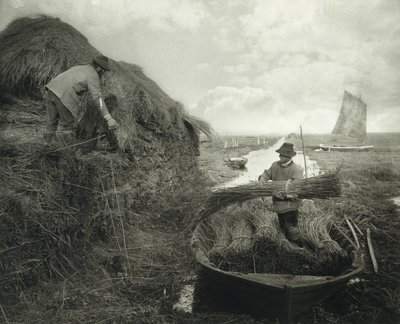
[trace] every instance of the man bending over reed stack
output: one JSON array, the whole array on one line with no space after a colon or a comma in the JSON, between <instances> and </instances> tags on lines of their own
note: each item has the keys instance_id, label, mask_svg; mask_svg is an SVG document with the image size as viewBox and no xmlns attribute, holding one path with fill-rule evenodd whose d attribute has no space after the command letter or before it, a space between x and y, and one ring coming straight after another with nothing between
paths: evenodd
<instances>
[{"instance_id":1,"label":"man bending over reed stack","mask_svg":"<svg viewBox=\"0 0 400 324\"><path fill-rule=\"evenodd\" d=\"M301 246L303 246L298 226L298 210L300 206L300 201L297 197L288 195L284 192L276 192L273 197L273 207L278 216L280 225L286 236L292 242ZM281 147L275 152L279 153L279 161L274 162L268 170L266 170L259 176L258 181L262 183L272 180L273 181L283 181L288 180L303 179L303 170L292 159L296 154L292 143L283 143Z\"/></svg>"},{"instance_id":2,"label":"man bending over reed stack","mask_svg":"<svg viewBox=\"0 0 400 324\"><path fill-rule=\"evenodd\" d=\"M77 126L77 118L79 114L83 94L89 91L96 106L107 123L109 129L113 130L118 127L118 123L112 118L102 97L100 78L105 71L110 71L108 58L101 55L94 58L91 64L81 65L75 66L64 72L58 75L45 86L46 92L47 118L44 139L47 144L53 143L56 137L56 133L59 122L62 129L62 140L66 146L74 144L75 142Z\"/></svg>"}]
</instances>

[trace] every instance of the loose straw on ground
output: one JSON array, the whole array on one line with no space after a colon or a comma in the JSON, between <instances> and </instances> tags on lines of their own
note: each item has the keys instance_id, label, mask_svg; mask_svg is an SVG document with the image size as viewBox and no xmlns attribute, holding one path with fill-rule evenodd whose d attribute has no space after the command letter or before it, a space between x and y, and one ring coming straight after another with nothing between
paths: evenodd
<instances>
[{"instance_id":1,"label":"loose straw on ground","mask_svg":"<svg viewBox=\"0 0 400 324\"><path fill-rule=\"evenodd\" d=\"M356 233L353 226L352 225L349 219L345 216L345 220L347 224L350 229L354 239L357 246L358 247L360 247L360 244Z\"/></svg>"},{"instance_id":2,"label":"loose straw on ground","mask_svg":"<svg viewBox=\"0 0 400 324\"><path fill-rule=\"evenodd\" d=\"M66 146L52 150L51 150L46 153L50 153L59 151L70 148L74 147L91 142L102 138L106 136L104 135L99 135L101 136L84 141L67 146Z\"/></svg>"},{"instance_id":3,"label":"loose straw on ground","mask_svg":"<svg viewBox=\"0 0 400 324\"><path fill-rule=\"evenodd\" d=\"M9 322L6 315L4 310L1 304L0 305L0 309L1 307L2 314L5 320L5 323L9 324Z\"/></svg>"},{"instance_id":4,"label":"loose straw on ground","mask_svg":"<svg viewBox=\"0 0 400 324\"><path fill-rule=\"evenodd\" d=\"M114 171L114 170L111 158L110 160L110 164L112 177L114 193L118 208L119 218L120 221L123 238L124 249L127 263L128 267L128 273L130 274L131 269L129 259L126 242L126 238L125 234L124 225L122 218L122 214L121 210L118 196L115 182Z\"/></svg>"}]
</instances>

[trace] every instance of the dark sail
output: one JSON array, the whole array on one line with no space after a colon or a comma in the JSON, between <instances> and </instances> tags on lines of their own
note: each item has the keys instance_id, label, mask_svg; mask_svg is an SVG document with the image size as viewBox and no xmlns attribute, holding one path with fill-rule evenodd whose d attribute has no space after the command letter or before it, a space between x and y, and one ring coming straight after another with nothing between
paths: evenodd
<instances>
[{"instance_id":1,"label":"dark sail","mask_svg":"<svg viewBox=\"0 0 400 324\"><path fill-rule=\"evenodd\" d=\"M360 99L345 91L342 104L341 110L338 119L334 128L332 134L346 135L347 136L361 138L365 138L366 134L366 109L367 105Z\"/></svg>"}]
</instances>

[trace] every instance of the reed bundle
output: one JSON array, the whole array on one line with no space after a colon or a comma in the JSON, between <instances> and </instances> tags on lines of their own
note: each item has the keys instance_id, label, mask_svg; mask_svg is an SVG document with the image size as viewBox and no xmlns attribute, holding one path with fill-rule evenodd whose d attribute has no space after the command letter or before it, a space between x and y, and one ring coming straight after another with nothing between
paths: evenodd
<instances>
[{"instance_id":1,"label":"reed bundle","mask_svg":"<svg viewBox=\"0 0 400 324\"><path fill-rule=\"evenodd\" d=\"M310 270L317 262L316 258L311 252L288 241L280 227L277 215L267 209L254 212L252 222L255 228L255 252L255 271L265 273L301 274L310 274Z\"/></svg>"},{"instance_id":2,"label":"reed bundle","mask_svg":"<svg viewBox=\"0 0 400 324\"><path fill-rule=\"evenodd\" d=\"M348 261L347 253L341 248L337 242L333 240L329 234L329 229L333 219L333 213L326 210L322 210L317 208L312 200L303 200L299 212L301 221L299 223L299 229L302 240L313 246L316 255L318 256L319 262L318 266L313 270L322 275L332 275L337 273Z\"/></svg>"},{"instance_id":3,"label":"reed bundle","mask_svg":"<svg viewBox=\"0 0 400 324\"><path fill-rule=\"evenodd\" d=\"M200 214L201 218L207 217L218 210L231 204L243 202L251 199L268 196L272 196L278 192L284 192L288 195L296 195L298 198L303 199L318 198L323 199L340 196L341 192L339 178L336 171L318 176L305 179L289 181L275 181L264 183L261 185L258 183L222 189L214 192L208 197L204 204L204 207Z\"/></svg>"},{"instance_id":4,"label":"reed bundle","mask_svg":"<svg viewBox=\"0 0 400 324\"><path fill-rule=\"evenodd\" d=\"M299 215L301 219L301 222L299 222L299 228L302 239L312 244L315 249L324 249L328 252L335 252L340 249L339 245L334 241L333 241L328 232L328 227L332 219L331 215L327 213L317 209L315 206L314 201L310 200L303 200L300 207L299 211Z\"/></svg>"},{"instance_id":5,"label":"reed bundle","mask_svg":"<svg viewBox=\"0 0 400 324\"><path fill-rule=\"evenodd\" d=\"M253 236L253 229L251 225L246 218L237 220L233 225L232 230L232 241L228 247L226 256L230 271L247 272L253 272L252 262L253 258L253 247L254 243Z\"/></svg>"},{"instance_id":6,"label":"reed bundle","mask_svg":"<svg viewBox=\"0 0 400 324\"><path fill-rule=\"evenodd\" d=\"M284 238L280 232L279 225L277 222L277 214L262 208L254 211L253 214L252 223L255 229L254 242L255 240L255 272L264 272L275 273L279 271L276 257L278 250L278 244L282 243L281 239Z\"/></svg>"},{"instance_id":7,"label":"reed bundle","mask_svg":"<svg viewBox=\"0 0 400 324\"><path fill-rule=\"evenodd\" d=\"M269 203L259 198L239 205L232 205L212 216L210 220L215 233L215 240L214 245L209 254L212 261L222 269L229 271L267 273L275 273L295 275L337 275L348 262L347 253L329 236L329 228L332 221L332 214L316 208L312 200L305 200L300 207L299 228L302 241L308 244L304 247L300 247L287 239L276 214L270 210Z\"/></svg>"},{"instance_id":8,"label":"reed bundle","mask_svg":"<svg viewBox=\"0 0 400 324\"><path fill-rule=\"evenodd\" d=\"M226 264L226 255L228 246L232 239L231 227L232 219L224 213L219 213L221 214L214 215L210 220L209 224L214 233L214 240L213 245L208 254L210 261L212 262L220 268L225 268Z\"/></svg>"}]
</instances>

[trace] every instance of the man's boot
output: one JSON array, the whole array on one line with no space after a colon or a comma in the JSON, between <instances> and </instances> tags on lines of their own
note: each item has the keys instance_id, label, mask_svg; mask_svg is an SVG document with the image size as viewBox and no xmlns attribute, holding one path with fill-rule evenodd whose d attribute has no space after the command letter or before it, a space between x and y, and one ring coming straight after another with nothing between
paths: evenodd
<instances>
[{"instance_id":1,"label":"man's boot","mask_svg":"<svg viewBox=\"0 0 400 324\"><path fill-rule=\"evenodd\" d=\"M301 237L299 227L295 225L287 223L286 222L285 231L285 235L288 240L293 243L301 247L304 247L303 241Z\"/></svg>"}]
</instances>

